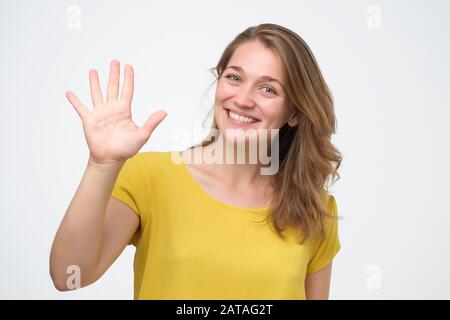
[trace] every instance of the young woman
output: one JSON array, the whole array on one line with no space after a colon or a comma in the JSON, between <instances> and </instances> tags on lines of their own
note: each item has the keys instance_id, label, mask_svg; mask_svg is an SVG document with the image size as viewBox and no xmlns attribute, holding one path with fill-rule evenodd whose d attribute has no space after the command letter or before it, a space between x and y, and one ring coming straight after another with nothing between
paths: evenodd
<instances>
[{"instance_id":1,"label":"young woman","mask_svg":"<svg viewBox=\"0 0 450 320\"><path fill-rule=\"evenodd\" d=\"M94 108L91 112L68 90L67 97L81 118L90 153L85 173L55 237L50 256L50 271L55 287L62 291L67 290L68 266L78 266L81 273L81 288L99 279L128 244L136 245L134 299L328 299L333 259L340 249L335 198L327 190L327 179L337 177L342 157L330 141L336 125L332 97L312 53L304 41L294 32L276 24L262 24L246 29L227 46L215 68L217 79L213 127L218 133L213 140L207 140L182 152L138 152L167 114L163 111L155 112L140 128L131 119L131 105L133 94L133 68L126 64L122 93L119 99L119 62L112 60L106 99L102 97L97 71L90 70L90 86ZM240 163L193 161L193 154L211 155L217 159L226 146L250 152L229 135L232 129L253 130L280 130L269 138L270 146L275 136L279 142L277 150L269 148L272 159L277 156L280 166L271 174L261 174L262 161Z\"/></svg>"}]
</instances>

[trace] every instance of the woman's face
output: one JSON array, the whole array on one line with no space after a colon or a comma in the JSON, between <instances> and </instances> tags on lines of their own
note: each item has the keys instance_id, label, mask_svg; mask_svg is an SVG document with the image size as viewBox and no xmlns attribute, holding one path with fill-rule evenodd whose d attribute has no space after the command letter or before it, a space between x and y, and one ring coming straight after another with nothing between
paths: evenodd
<instances>
[{"instance_id":1,"label":"woman's face","mask_svg":"<svg viewBox=\"0 0 450 320\"><path fill-rule=\"evenodd\" d=\"M215 119L221 134L227 138L226 129L241 129L245 131L249 129L280 129L287 121L292 126L298 124L293 109L287 106L287 95L283 88L284 82L280 61L273 51L264 47L258 40L241 44L235 51L218 82L215 97Z\"/></svg>"}]
</instances>

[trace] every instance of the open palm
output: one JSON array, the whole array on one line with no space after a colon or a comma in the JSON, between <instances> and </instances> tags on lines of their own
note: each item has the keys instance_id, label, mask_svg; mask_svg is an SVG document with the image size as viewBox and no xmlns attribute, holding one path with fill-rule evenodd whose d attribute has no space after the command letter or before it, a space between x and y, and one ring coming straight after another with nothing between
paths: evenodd
<instances>
[{"instance_id":1,"label":"open palm","mask_svg":"<svg viewBox=\"0 0 450 320\"><path fill-rule=\"evenodd\" d=\"M93 106L93 110L89 111L80 101L72 91L67 91L66 96L81 118L83 125L83 129L90 152L90 160L100 163L117 162L122 162L136 154L148 140L156 126L164 119L167 113L161 110L156 112L151 115L142 127L139 127L133 122L131 114L131 104L133 96L134 86L134 72L131 65L125 65L124 80L120 99L119 97L120 65L119 61L113 60L110 66L109 80L108 84L106 101L104 101L101 90L97 71L94 69L89 72L90 87Z\"/></svg>"}]
</instances>

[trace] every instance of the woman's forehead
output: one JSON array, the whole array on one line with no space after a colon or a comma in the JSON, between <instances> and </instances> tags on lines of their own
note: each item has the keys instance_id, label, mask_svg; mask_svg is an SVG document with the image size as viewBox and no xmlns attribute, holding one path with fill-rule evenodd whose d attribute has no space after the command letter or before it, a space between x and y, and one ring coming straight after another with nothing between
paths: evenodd
<instances>
[{"instance_id":1,"label":"woman's forehead","mask_svg":"<svg viewBox=\"0 0 450 320\"><path fill-rule=\"evenodd\" d=\"M267 48L263 44L256 42L244 43L237 47L229 61L227 67L232 66L237 66L248 76L273 78L282 81L282 70L281 63L277 55L272 50Z\"/></svg>"}]
</instances>

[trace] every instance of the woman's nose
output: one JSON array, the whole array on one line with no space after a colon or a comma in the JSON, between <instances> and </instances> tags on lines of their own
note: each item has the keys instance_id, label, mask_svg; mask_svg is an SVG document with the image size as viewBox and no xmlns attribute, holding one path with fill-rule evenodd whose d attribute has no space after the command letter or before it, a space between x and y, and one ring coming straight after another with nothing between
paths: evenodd
<instances>
[{"instance_id":1,"label":"woman's nose","mask_svg":"<svg viewBox=\"0 0 450 320\"><path fill-rule=\"evenodd\" d=\"M239 91L236 96L235 103L242 107L252 108L255 105L253 95L253 90L252 86L243 86Z\"/></svg>"}]
</instances>

